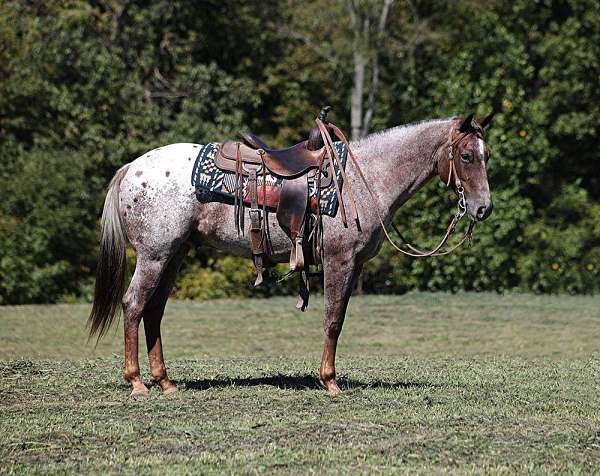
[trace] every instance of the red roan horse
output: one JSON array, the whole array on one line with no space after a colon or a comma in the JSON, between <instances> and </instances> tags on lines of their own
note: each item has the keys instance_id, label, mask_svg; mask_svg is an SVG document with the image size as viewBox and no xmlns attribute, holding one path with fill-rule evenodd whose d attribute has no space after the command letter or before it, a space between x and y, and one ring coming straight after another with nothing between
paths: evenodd
<instances>
[{"instance_id":1,"label":"red roan horse","mask_svg":"<svg viewBox=\"0 0 600 476\"><path fill-rule=\"evenodd\" d=\"M204 243L234 255L252 257L247 235L239 236L235 226L232 206L224 203L199 203L189 180L200 145L181 143L154 149L119 169L110 183L102 216L102 234L94 301L89 321L91 333L103 336L123 304L124 315L125 366L123 377L132 384L132 396L148 394L148 390L141 378L138 357L138 327L143 318L151 377L167 394L177 390L167 375L163 354L160 327L166 303L181 264L192 244ZM435 174L451 186L461 184L467 214L473 222L485 220L491 212L492 206L486 171L489 154L484 141L484 130L491 120L491 115L478 122L471 115L464 119L454 118L432 120L394 128L371 135L350 145L364 174L364 182L350 162L343 194L351 187L360 219L360 231L355 227L344 228L340 216L323 218L323 256L325 314L323 323L325 342L319 373L321 384L333 395L341 392L336 382L335 353L351 292L364 263L376 255L386 235L384 227L390 225L396 211ZM269 226L274 261L285 262L290 254L290 241L270 213ZM127 241L136 249L136 268L127 292L123 295L126 272L125 250ZM376 190L376 197L371 196L369 189Z\"/></svg>"}]
</instances>

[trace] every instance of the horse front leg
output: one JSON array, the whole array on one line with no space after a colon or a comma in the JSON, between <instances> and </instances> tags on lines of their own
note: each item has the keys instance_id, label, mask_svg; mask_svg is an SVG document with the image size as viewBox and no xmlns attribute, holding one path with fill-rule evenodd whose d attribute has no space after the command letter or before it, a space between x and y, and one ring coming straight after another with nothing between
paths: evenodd
<instances>
[{"instance_id":1,"label":"horse front leg","mask_svg":"<svg viewBox=\"0 0 600 476\"><path fill-rule=\"evenodd\" d=\"M324 348L319 373L321 385L332 395L339 395L341 391L336 381L335 359L338 340L341 333L347 307L353 288L360 273L362 266L356 263L355 256L345 260L338 257L329 257L324 265L325 297L325 315L323 323L325 338Z\"/></svg>"}]
</instances>

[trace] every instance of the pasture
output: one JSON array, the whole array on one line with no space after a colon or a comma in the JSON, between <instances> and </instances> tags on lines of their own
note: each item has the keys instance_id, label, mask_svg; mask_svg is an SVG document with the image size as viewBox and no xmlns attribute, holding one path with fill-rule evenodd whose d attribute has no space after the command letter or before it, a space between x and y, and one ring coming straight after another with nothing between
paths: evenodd
<instances>
[{"instance_id":1,"label":"pasture","mask_svg":"<svg viewBox=\"0 0 600 476\"><path fill-rule=\"evenodd\" d=\"M412 294L402 296L369 296L352 298L339 348L338 373L343 395L334 398L318 387L316 378L322 345L322 298L315 296L307 313L294 311L294 298L216 301L201 303L178 302L168 303L163 328L167 366L180 391L167 397L154 387L148 399L128 400L129 387L122 379L122 333L119 325L96 347L86 343L85 324L89 305L0 306L0 474L62 473L332 473L525 473L556 472L576 474L597 472L600 461L600 298L556 296L473 294ZM141 346L143 373L147 373L145 349Z\"/></svg>"}]
</instances>

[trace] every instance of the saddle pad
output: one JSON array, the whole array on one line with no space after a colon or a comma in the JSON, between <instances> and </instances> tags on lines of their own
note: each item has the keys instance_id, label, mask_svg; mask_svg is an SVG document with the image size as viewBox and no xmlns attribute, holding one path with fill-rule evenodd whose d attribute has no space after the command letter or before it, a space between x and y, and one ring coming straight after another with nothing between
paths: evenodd
<instances>
[{"instance_id":1,"label":"saddle pad","mask_svg":"<svg viewBox=\"0 0 600 476\"><path fill-rule=\"evenodd\" d=\"M197 199L203 203L213 202L234 203L235 181L235 172L226 172L216 167L214 160L219 143L209 143L201 147L193 168L191 178L191 183L195 187ZM333 182L331 185L321 190L321 213L332 217L336 215L339 205ZM343 143L335 141L334 145L340 157L342 164L345 170L348 152ZM283 179L266 174L266 185L281 186ZM340 170L336 170L336 175L341 190L343 186L343 178ZM312 183L309 192L309 197L316 197L316 189ZM262 184L262 176L258 176L257 180L258 186ZM247 177L243 182L246 183Z\"/></svg>"}]
</instances>

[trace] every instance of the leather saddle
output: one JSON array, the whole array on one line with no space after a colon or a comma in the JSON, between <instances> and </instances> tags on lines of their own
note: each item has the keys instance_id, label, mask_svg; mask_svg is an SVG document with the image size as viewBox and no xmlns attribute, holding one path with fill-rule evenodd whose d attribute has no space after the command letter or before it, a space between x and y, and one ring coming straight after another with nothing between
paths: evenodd
<instances>
[{"instance_id":1,"label":"leather saddle","mask_svg":"<svg viewBox=\"0 0 600 476\"><path fill-rule=\"evenodd\" d=\"M251 164L265 167L271 173L279 177L287 179L294 178L305 174L312 169L318 169L322 164L326 151L324 147L314 151L307 148L307 140L288 148L278 150L266 148L263 142L251 133L243 132L239 134L246 143L231 141L222 143L216 158L216 166L225 170L235 171L238 154L243 165ZM242 173L248 175L247 170L242 169ZM247 143L250 138L250 144Z\"/></svg>"},{"instance_id":2,"label":"leather saddle","mask_svg":"<svg viewBox=\"0 0 600 476\"><path fill-rule=\"evenodd\" d=\"M221 143L213 161L219 169L236 173L235 208L236 229L244 233L244 205L249 206L250 223L249 232L250 244L257 273L256 286L262 282L264 258L268 258L270 249L268 233L267 213L274 210L280 226L291 240L290 272L301 272L298 308L304 311L308 303L308 264L319 264L322 247L320 241L320 190L331 185L334 180L337 187L331 147L326 145L322 130L317 127L311 132L309 139L284 149L273 149L251 132L239 132L243 142L229 141ZM319 118L325 125L328 108L322 108ZM269 176L280 179L276 184L269 180ZM310 197L311 186L318 192Z\"/></svg>"}]
</instances>

